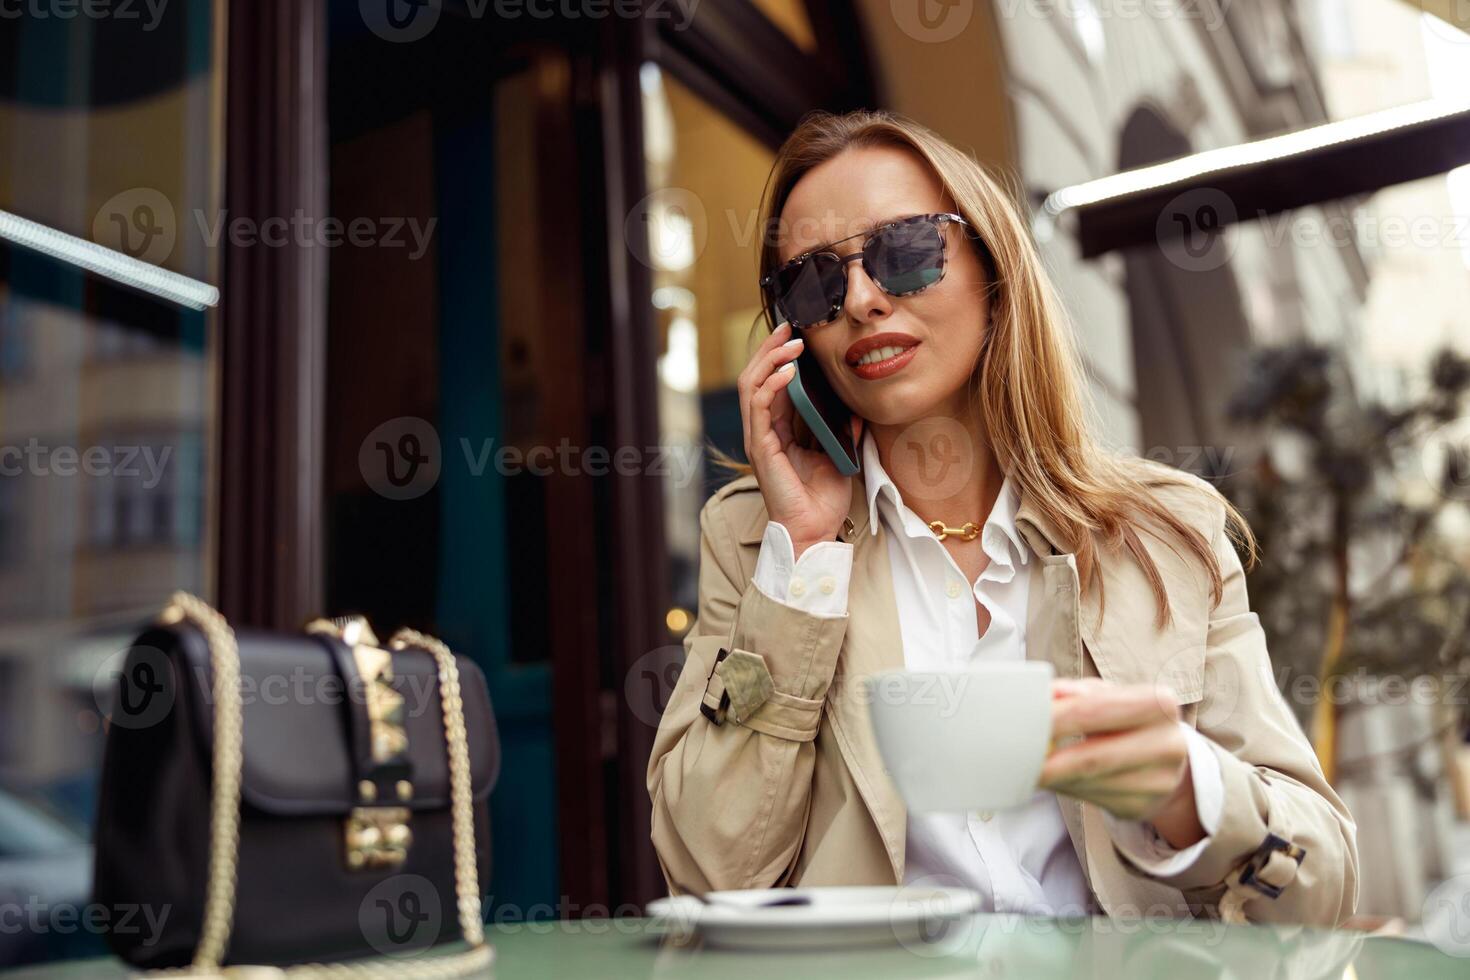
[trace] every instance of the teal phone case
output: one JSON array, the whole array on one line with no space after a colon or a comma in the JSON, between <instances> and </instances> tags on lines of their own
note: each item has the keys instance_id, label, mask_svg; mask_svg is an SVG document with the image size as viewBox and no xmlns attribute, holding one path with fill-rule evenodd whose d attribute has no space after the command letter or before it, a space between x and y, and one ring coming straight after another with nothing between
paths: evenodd
<instances>
[{"instance_id":1,"label":"teal phone case","mask_svg":"<svg viewBox=\"0 0 1470 980\"><path fill-rule=\"evenodd\" d=\"M831 459L839 473L845 476L851 476L859 472L859 463L847 453L807 394L802 384L800 367L793 361L795 376L786 388L796 408Z\"/></svg>"}]
</instances>

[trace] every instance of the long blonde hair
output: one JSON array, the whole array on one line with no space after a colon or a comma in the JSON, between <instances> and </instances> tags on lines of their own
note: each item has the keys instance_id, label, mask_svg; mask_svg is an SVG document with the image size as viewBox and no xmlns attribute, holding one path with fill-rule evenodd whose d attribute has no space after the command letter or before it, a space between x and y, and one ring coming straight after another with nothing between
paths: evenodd
<instances>
[{"instance_id":1,"label":"long blonde hair","mask_svg":"<svg viewBox=\"0 0 1470 980\"><path fill-rule=\"evenodd\" d=\"M1224 590L1220 566L1206 537L1157 499L1151 488L1177 483L1213 495L1202 485L1104 450L1090 431L1080 369L1068 322L1028 230L1006 191L978 162L926 128L894 113L863 110L840 114L809 112L780 148L762 197L760 229L775 230L791 189L808 171L848 149L887 145L915 152L934 171L955 208L968 221L988 278L989 321L973 383L972 400L1001 467L1074 551L1083 589L1102 585L1096 571L1100 547L1129 554L1143 570L1155 597L1160 628L1171 621L1164 579L1138 533L1144 529L1172 548L1176 542L1206 570L1217 605ZM1224 501L1231 534L1254 562L1255 541L1241 513ZM763 277L779 265L779 236L769 232L762 236L758 275ZM817 447L809 431L798 425L795 438L805 447ZM769 303L763 303L768 327L774 329Z\"/></svg>"}]
</instances>

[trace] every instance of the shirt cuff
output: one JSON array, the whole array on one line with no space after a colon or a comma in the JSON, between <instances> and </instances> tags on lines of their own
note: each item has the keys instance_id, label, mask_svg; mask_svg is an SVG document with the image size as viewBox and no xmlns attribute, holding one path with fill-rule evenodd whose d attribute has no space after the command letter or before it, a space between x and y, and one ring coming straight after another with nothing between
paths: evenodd
<instances>
[{"instance_id":1,"label":"shirt cuff","mask_svg":"<svg viewBox=\"0 0 1470 980\"><path fill-rule=\"evenodd\" d=\"M753 578L755 586L770 598L807 613L822 617L841 617L847 614L853 547L849 542L823 541L808 547L798 561L794 556L794 545L787 530L779 522L768 522L762 541Z\"/></svg>"},{"instance_id":2,"label":"shirt cuff","mask_svg":"<svg viewBox=\"0 0 1470 980\"><path fill-rule=\"evenodd\" d=\"M1185 734L1197 815L1205 834L1201 840L1183 849L1175 849L1161 836L1151 823L1144 821L1122 820L1104 810L1104 817L1115 846L1139 869L1152 876L1167 877L1187 870L1205 849L1219 828L1223 810L1224 786L1218 760L1209 746L1207 738L1191 726L1180 722Z\"/></svg>"}]
</instances>

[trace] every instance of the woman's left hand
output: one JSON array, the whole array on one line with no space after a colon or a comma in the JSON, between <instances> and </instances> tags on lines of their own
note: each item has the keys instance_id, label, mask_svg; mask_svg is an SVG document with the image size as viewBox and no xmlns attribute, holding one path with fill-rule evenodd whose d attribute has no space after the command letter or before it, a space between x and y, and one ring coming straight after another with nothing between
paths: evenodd
<instances>
[{"instance_id":1,"label":"woman's left hand","mask_svg":"<svg viewBox=\"0 0 1470 980\"><path fill-rule=\"evenodd\" d=\"M1082 735L1079 741L1051 751L1041 772L1041 787L1097 804L1120 818L1149 820L1172 847L1181 850L1206 836L1196 812L1186 736L1179 723L1179 710L1169 689L1145 684L1119 684L1095 678L1053 681L1052 734L1054 744L1067 736Z\"/></svg>"}]
</instances>

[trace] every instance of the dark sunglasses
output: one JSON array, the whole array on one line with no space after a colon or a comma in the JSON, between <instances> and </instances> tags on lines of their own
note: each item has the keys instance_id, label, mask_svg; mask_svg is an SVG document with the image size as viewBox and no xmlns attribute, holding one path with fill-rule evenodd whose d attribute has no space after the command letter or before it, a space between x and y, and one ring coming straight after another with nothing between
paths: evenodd
<instances>
[{"instance_id":1,"label":"dark sunglasses","mask_svg":"<svg viewBox=\"0 0 1470 980\"><path fill-rule=\"evenodd\" d=\"M835 246L862 236L863 232L834 242L824 250L800 254L760 280L759 284L776 308L776 312L796 329L819 325L837 318L844 304L847 286L846 263L861 258L865 272L883 292L891 296L913 295L941 281L945 270L945 226L950 223L968 224L962 216L953 213L921 214L892 221L867 234L860 250L844 256L831 249Z\"/></svg>"}]
</instances>

